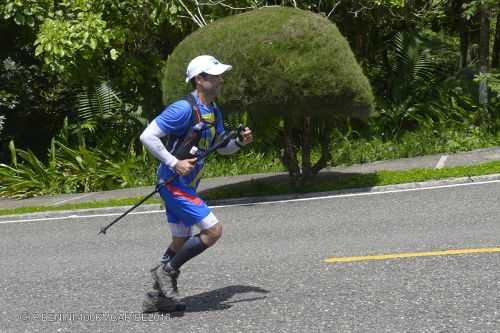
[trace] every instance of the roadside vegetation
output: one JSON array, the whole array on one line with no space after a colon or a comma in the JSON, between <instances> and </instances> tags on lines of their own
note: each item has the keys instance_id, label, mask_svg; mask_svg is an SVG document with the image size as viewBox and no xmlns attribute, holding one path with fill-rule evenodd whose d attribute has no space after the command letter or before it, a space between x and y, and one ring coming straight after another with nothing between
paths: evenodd
<instances>
[{"instance_id":1,"label":"roadside vegetation","mask_svg":"<svg viewBox=\"0 0 500 333\"><path fill-rule=\"evenodd\" d=\"M47 1L25 2L11 0L0 3L0 33L11 41L0 53L0 197L23 198L50 194L87 192L154 184L157 161L144 151L138 140L139 134L151 119L162 110L167 99L165 92L178 86L165 83L165 76L175 63L168 62L176 47L192 33L216 20L276 4L312 12L335 24L370 84L374 99L370 117L341 117L329 126L330 132L312 130L315 145L304 145L304 128L286 127L287 119L266 118L270 112L257 113L251 111L251 104L232 108L227 101L226 127L232 127L242 122L254 128L256 143L232 157L212 157L207 164L204 177L283 171L295 177L316 164L326 167L429 154L455 152L500 145L500 87L499 64L500 40L499 6L497 1L336 1L332 2L302 1L257 2L251 1L214 2L211 6L195 7L198 2L129 0L125 1ZM306 86L294 85L294 93L313 95L319 93L310 87L305 69L294 74L294 79ZM242 72L228 73L227 87L248 84L244 74L250 75L248 67ZM279 81L268 92L281 93L281 97L292 94L286 85L279 91ZM249 89L241 99L248 102L258 94L264 94L265 80L253 97ZM246 189L247 193L266 194L274 191L259 184L259 190ZM312 180L301 184L305 190L323 183ZM289 146L284 146L279 133L289 133ZM272 101L273 95L259 101ZM286 67L294 69L292 60ZM337 189L332 183L328 190Z\"/></svg>"},{"instance_id":2,"label":"roadside vegetation","mask_svg":"<svg viewBox=\"0 0 500 333\"><path fill-rule=\"evenodd\" d=\"M318 177L320 181L309 184L298 189L290 185L286 178L270 174L268 178L221 187L202 192L200 196L210 204L220 200L253 197L256 201L260 197L277 195L296 194L303 194L315 192L329 192L347 189L366 188L370 187L437 180L453 178L470 177L500 173L500 161L495 161L478 165L438 169L415 169L403 171L385 171L363 174L347 174L321 173ZM50 211L55 211L98 208L108 207L131 206L139 201L144 197L127 198L98 201L91 201L74 204L63 204L55 206L36 206L7 209L0 209L0 215L9 215ZM147 200L144 204L164 204L157 196Z\"/></svg>"}]
</instances>

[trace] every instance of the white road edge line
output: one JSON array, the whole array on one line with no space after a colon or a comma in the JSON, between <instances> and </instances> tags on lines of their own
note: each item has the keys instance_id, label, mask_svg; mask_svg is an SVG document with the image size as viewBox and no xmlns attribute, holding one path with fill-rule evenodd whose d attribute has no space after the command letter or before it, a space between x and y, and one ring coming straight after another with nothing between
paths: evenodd
<instances>
[{"instance_id":1,"label":"white road edge line","mask_svg":"<svg viewBox=\"0 0 500 333\"><path fill-rule=\"evenodd\" d=\"M50 221L64 220L73 219L87 218L104 217L109 217L118 216L124 213L121 212L119 213L98 214L86 215L79 215L75 214L66 216L59 217L45 218L39 218L19 220L1 221L0 220L0 224L15 223L27 222ZM141 215L146 214L165 213L165 210L151 210L153 211L136 212L132 212L127 215Z\"/></svg>"},{"instance_id":2,"label":"white road edge line","mask_svg":"<svg viewBox=\"0 0 500 333\"><path fill-rule=\"evenodd\" d=\"M220 208L244 206L266 205L283 203L294 202L311 201L328 199L341 198L355 197L387 194L407 192L430 190L459 187L472 186L496 183L500 183L500 180L489 180L491 181L486 181L467 183L453 184L433 186L417 188L402 189L374 192L368 192L344 194L320 196L319 197L303 198L280 200L263 202L236 204L220 205L208 206L211 208ZM73 219L120 216L122 212L118 213L99 214L85 215L79 215L75 214L61 217L45 218L39 218L19 220L0 221L0 224L45 221L51 221ZM165 213L165 210L151 210L153 211L135 212L128 213L130 215L139 215Z\"/></svg>"},{"instance_id":3,"label":"white road edge line","mask_svg":"<svg viewBox=\"0 0 500 333\"><path fill-rule=\"evenodd\" d=\"M435 169L442 169L445 165L445 163L448 157L448 155L442 155L439 160L435 167Z\"/></svg>"}]
</instances>

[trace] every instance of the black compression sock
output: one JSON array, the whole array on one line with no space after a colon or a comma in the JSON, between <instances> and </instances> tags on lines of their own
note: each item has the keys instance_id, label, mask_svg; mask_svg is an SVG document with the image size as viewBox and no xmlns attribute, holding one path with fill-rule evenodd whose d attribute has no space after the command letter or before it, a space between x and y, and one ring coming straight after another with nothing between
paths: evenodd
<instances>
[{"instance_id":1,"label":"black compression sock","mask_svg":"<svg viewBox=\"0 0 500 333\"><path fill-rule=\"evenodd\" d=\"M205 251L208 247L202 242L199 233L186 241L183 246L174 257L170 260L169 265L176 270L177 270L185 263L189 260Z\"/></svg>"},{"instance_id":2,"label":"black compression sock","mask_svg":"<svg viewBox=\"0 0 500 333\"><path fill-rule=\"evenodd\" d=\"M166 251L160 260L162 264L163 262L164 264L168 262L175 256L176 252L174 252L169 246Z\"/></svg>"}]
</instances>

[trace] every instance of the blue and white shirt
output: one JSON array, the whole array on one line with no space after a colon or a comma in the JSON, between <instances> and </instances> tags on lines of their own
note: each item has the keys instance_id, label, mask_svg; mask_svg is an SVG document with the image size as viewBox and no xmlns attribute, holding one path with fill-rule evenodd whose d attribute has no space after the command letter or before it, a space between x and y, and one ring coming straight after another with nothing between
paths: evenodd
<instances>
[{"instance_id":1,"label":"blue and white shirt","mask_svg":"<svg viewBox=\"0 0 500 333\"><path fill-rule=\"evenodd\" d=\"M187 100L179 100L170 105L158 116L154 120L159 128L167 135L171 134L180 137L187 132L192 125L191 120L192 112L192 108L190 104ZM202 102L194 91L192 94L199 109L202 119L208 122L215 122L215 126L211 126L202 131L202 137L198 145L199 149L205 150L209 148L216 135L220 135L224 132L223 119L220 111L213 102L207 107ZM195 190L198 186L200 180L202 176L202 170L204 165L204 161L198 161L190 174L183 176L179 176L176 181L177 185L186 186ZM160 182L168 179L175 175L175 171L161 161L157 173L158 181Z\"/></svg>"}]
</instances>

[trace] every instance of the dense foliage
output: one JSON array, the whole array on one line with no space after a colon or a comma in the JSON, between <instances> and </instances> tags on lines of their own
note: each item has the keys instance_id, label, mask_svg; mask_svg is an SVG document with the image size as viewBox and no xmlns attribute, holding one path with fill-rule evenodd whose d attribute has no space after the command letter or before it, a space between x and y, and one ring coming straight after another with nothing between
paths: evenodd
<instances>
[{"instance_id":1,"label":"dense foliage","mask_svg":"<svg viewBox=\"0 0 500 333\"><path fill-rule=\"evenodd\" d=\"M500 77L499 73L500 29L499 18L500 6L496 0L409 1L399 0L313 1L266 1L244 0L231 1L147 0L77 0L38 1L2 0L0 4L0 36L4 42L0 52L0 151L2 195L11 195L10 188L27 195L89 190L151 182L156 162L152 159L136 163L142 170L123 167L119 173L108 172L102 163L97 170L109 176L91 176L97 179L108 179L93 186L50 186L42 181L37 190L28 190L44 170L50 170L51 155L60 156L66 147L80 160L94 156L118 164L133 163L127 155L146 156L137 141L138 133L163 107L160 85L162 68L176 46L190 33L224 17L243 13L256 8L275 5L298 8L319 14L335 23L345 37L373 88L376 103L375 112L365 125L354 120L335 124L337 129L331 141L332 165L436 152L453 151L498 145ZM250 153L261 158L266 170L280 169L275 128L281 126L272 119L257 119L249 112L228 116L228 121L266 124L257 128L256 143ZM232 173L258 171L256 166L247 166L241 154L229 160L233 168L219 168ZM92 168L66 168L80 177L94 172ZM8 186L14 176L21 185ZM312 156L318 158L322 152L312 149ZM123 182L119 177L142 178ZM227 82L245 82L229 76ZM12 139L17 149L8 149ZM35 158L44 168L36 167ZM92 154L79 154L90 150Z\"/></svg>"},{"instance_id":2,"label":"dense foliage","mask_svg":"<svg viewBox=\"0 0 500 333\"><path fill-rule=\"evenodd\" d=\"M357 63L347 42L340 34L336 26L324 17L310 12L287 8L274 7L260 9L222 19L199 30L184 39L169 57L163 79L164 99L168 102L185 95L187 84L183 84L185 69L189 60L200 54L213 54L227 62L234 65L224 85L224 92L217 102L223 106L227 106L236 111L261 112L303 112L308 108L313 114L318 108L328 112L328 118L343 114L353 117L366 118L372 106L373 98L370 85Z\"/></svg>"}]
</instances>

